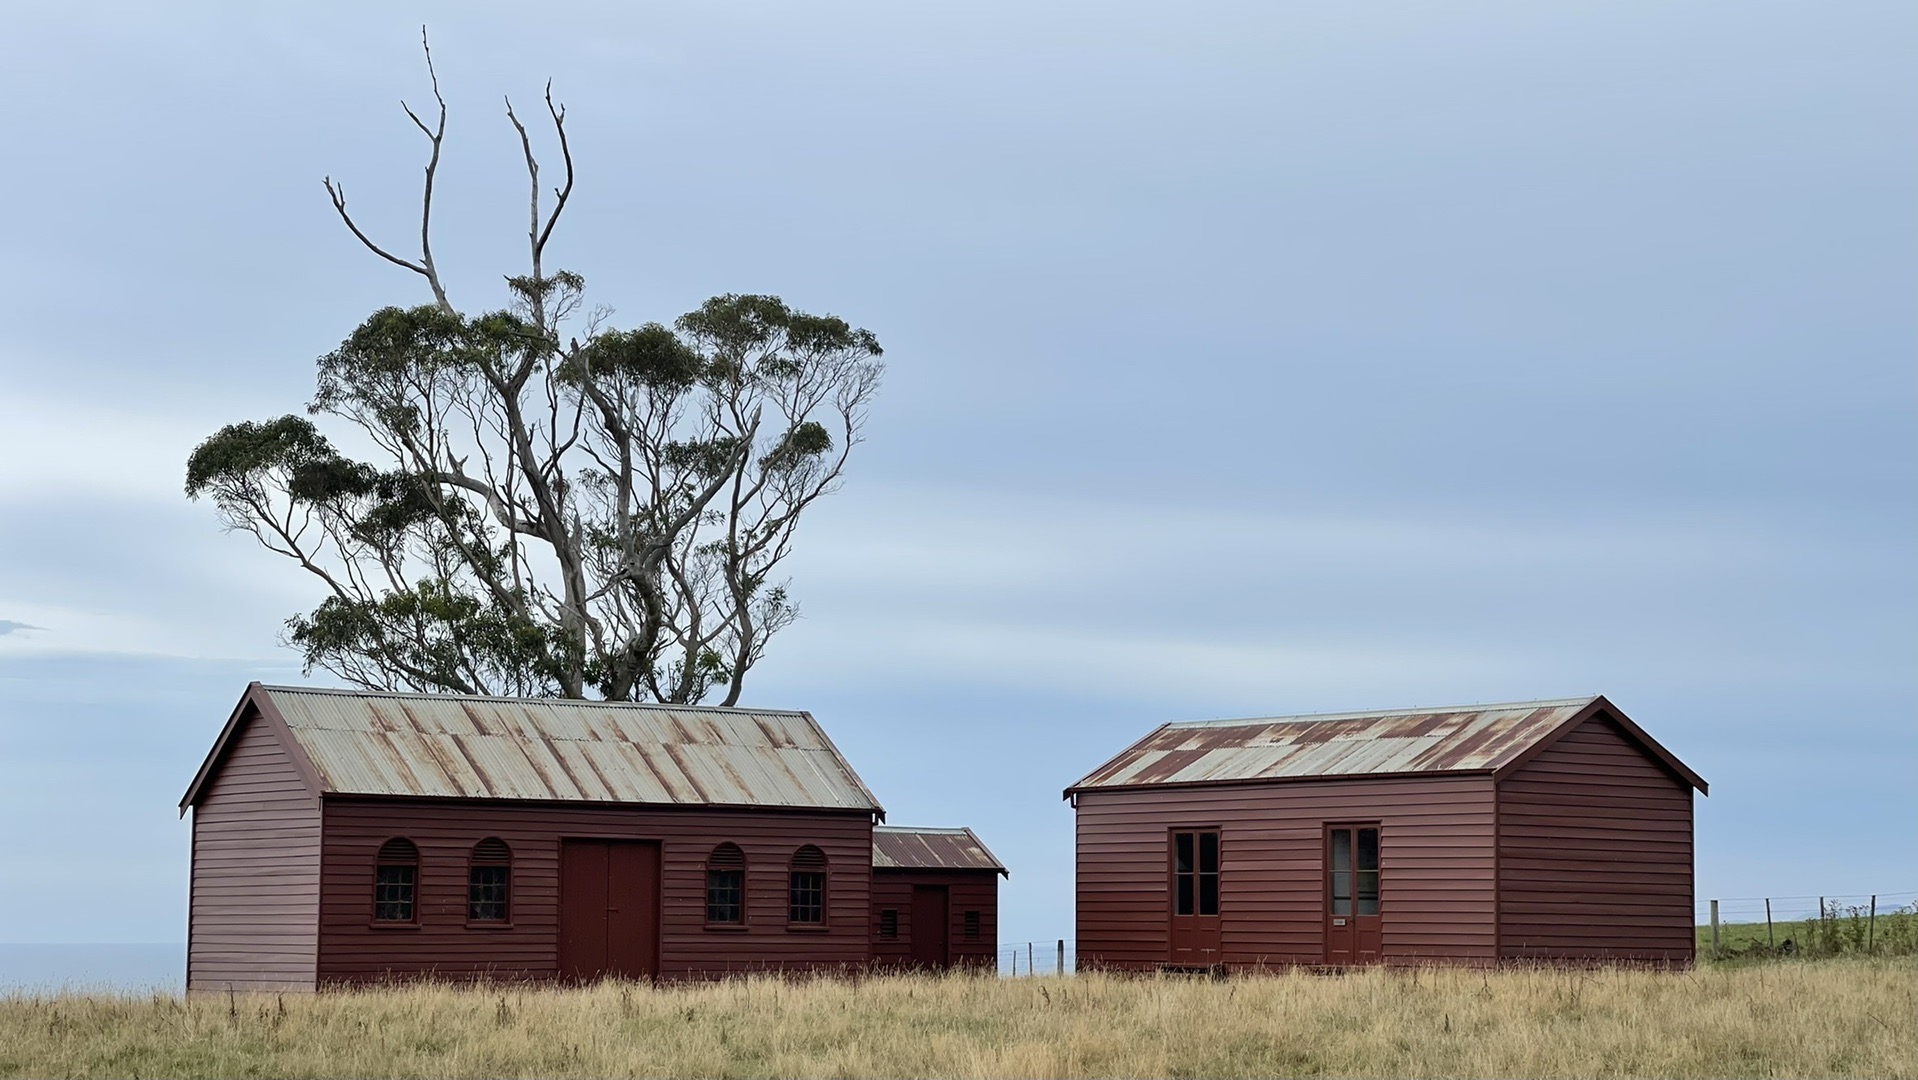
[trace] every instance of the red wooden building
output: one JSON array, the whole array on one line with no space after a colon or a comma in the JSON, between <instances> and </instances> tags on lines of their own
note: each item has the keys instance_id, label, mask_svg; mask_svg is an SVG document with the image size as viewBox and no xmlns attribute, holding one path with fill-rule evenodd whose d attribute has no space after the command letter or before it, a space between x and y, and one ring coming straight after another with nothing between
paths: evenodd
<instances>
[{"instance_id":1,"label":"red wooden building","mask_svg":"<svg viewBox=\"0 0 1918 1080\"><path fill-rule=\"evenodd\" d=\"M997 881L1008 872L970 829L877 827L873 833L872 934L874 963L883 966L906 966L927 969L996 967Z\"/></svg>"},{"instance_id":2,"label":"red wooden building","mask_svg":"<svg viewBox=\"0 0 1918 1080\"><path fill-rule=\"evenodd\" d=\"M1163 725L1066 790L1077 818L1077 948L1081 965L1131 969L1447 962L1485 965L1522 960L1690 963L1694 949L1692 794L1707 784L1602 696L1561 701Z\"/></svg>"},{"instance_id":3,"label":"red wooden building","mask_svg":"<svg viewBox=\"0 0 1918 1080\"><path fill-rule=\"evenodd\" d=\"M836 970L869 964L873 954L874 826L884 810L810 715L802 712L371 693L255 685L243 695L180 804L193 810L188 989L297 989L423 973L459 978L711 977L750 970ZM966 911L976 911L989 956L994 907L974 889L975 869L919 867L926 884L944 884L960 923L950 954L970 956Z\"/></svg>"}]
</instances>

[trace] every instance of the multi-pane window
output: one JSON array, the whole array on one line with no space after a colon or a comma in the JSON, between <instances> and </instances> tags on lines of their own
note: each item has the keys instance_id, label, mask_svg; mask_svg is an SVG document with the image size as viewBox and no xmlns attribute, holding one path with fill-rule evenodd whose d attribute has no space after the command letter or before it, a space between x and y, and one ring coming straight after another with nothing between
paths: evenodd
<instances>
[{"instance_id":1,"label":"multi-pane window","mask_svg":"<svg viewBox=\"0 0 1918 1080\"><path fill-rule=\"evenodd\" d=\"M881 937L890 939L898 937L898 911L894 909L883 909L880 911L879 932Z\"/></svg>"},{"instance_id":2,"label":"multi-pane window","mask_svg":"<svg viewBox=\"0 0 1918 1080\"><path fill-rule=\"evenodd\" d=\"M478 922L503 922L508 920L511 853L507 845L497 838L489 838L478 843L473 850L469 867L468 920Z\"/></svg>"},{"instance_id":3,"label":"multi-pane window","mask_svg":"<svg viewBox=\"0 0 1918 1080\"><path fill-rule=\"evenodd\" d=\"M1173 834L1174 913L1183 916L1216 916L1219 912L1219 875L1220 859L1219 834L1215 831L1192 832L1180 831Z\"/></svg>"},{"instance_id":4,"label":"multi-pane window","mask_svg":"<svg viewBox=\"0 0 1918 1080\"><path fill-rule=\"evenodd\" d=\"M807 844L795 853L791 863L789 877L789 923L803 925L820 925L825 922L826 860L819 848Z\"/></svg>"},{"instance_id":5,"label":"multi-pane window","mask_svg":"<svg viewBox=\"0 0 1918 1080\"><path fill-rule=\"evenodd\" d=\"M714 925L742 925L744 921L744 883L746 863L742 850L734 844L724 843L715 848L707 860L706 890L707 908L706 923Z\"/></svg>"},{"instance_id":6,"label":"multi-pane window","mask_svg":"<svg viewBox=\"0 0 1918 1080\"><path fill-rule=\"evenodd\" d=\"M417 847L407 840L397 837L383 844L376 857L374 877L374 919L381 922L409 923L415 921L417 909L416 899L419 859Z\"/></svg>"},{"instance_id":7,"label":"multi-pane window","mask_svg":"<svg viewBox=\"0 0 1918 1080\"><path fill-rule=\"evenodd\" d=\"M1377 828L1341 828L1331 831L1331 913L1336 916L1356 915L1378 915L1380 909L1379 832Z\"/></svg>"},{"instance_id":8,"label":"multi-pane window","mask_svg":"<svg viewBox=\"0 0 1918 1080\"><path fill-rule=\"evenodd\" d=\"M963 913L963 932L966 940L978 940L981 934L981 912L974 910L968 910Z\"/></svg>"}]
</instances>

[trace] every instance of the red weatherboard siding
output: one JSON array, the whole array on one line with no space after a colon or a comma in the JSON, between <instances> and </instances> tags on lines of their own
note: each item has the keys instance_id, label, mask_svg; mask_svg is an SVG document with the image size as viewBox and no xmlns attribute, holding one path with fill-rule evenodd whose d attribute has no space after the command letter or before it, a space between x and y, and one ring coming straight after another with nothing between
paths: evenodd
<instances>
[{"instance_id":1,"label":"red weatherboard siding","mask_svg":"<svg viewBox=\"0 0 1918 1080\"><path fill-rule=\"evenodd\" d=\"M188 990L313 989L315 984L321 811L286 752L265 724L248 717L229 751L230 756L193 811L188 963Z\"/></svg>"},{"instance_id":2,"label":"red weatherboard siding","mask_svg":"<svg viewBox=\"0 0 1918 1080\"><path fill-rule=\"evenodd\" d=\"M1171 828L1217 826L1221 832L1221 902L1223 962L1235 965L1319 963L1323 960L1323 830L1326 822L1379 823L1382 829L1383 950L1386 961L1434 959L1491 964L1497 952L1494 913L1494 791L1489 775L1307 781L1080 792L1077 798L1077 949L1082 965L1151 968L1167 961L1168 885L1167 833Z\"/></svg>"},{"instance_id":3,"label":"red weatherboard siding","mask_svg":"<svg viewBox=\"0 0 1918 1080\"><path fill-rule=\"evenodd\" d=\"M996 967L998 872L909 869L878 869L873 872L870 930L873 963L886 967L911 963L912 893L914 885L946 885L949 891L948 926L949 957L953 966ZM896 938L880 937L880 911L887 909L897 911L899 933ZM976 940L965 938L965 911L980 912L980 931Z\"/></svg>"},{"instance_id":4,"label":"red weatherboard siding","mask_svg":"<svg viewBox=\"0 0 1918 1080\"><path fill-rule=\"evenodd\" d=\"M326 801L319 976L321 983L375 980L388 973L432 972L453 977L552 978L557 960L559 843L562 836L659 841L662 846L662 925L659 973L663 978L715 977L731 971L851 967L865 963L868 954L871 821L868 814L791 810L676 809L329 797ZM383 841L402 835L420 848L420 928L376 929L371 924L371 880L375 853ZM466 921L467 859L473 844L489 836L501 837L513 850L511 929L468 927ZM746 930L706 930L704 861L715 845L728 840L742 848L748 861ZM826 930L787 929L787 861L805 843L821 847L830 863Z\"/></svg>"},{"instance_id":5,"label":"red weatherboard siding","mask_svg":"<svg viewBox=\"0 0 1918 1080\"><path fill-rule=\"evenodd\" d=\"M1694 949L1693 903L1692 787L1650 759L1602 714L1589 718L1498 784L1501 957L1510 958L1621 959L1690 963Z\"/></svg>"}]
</instances>

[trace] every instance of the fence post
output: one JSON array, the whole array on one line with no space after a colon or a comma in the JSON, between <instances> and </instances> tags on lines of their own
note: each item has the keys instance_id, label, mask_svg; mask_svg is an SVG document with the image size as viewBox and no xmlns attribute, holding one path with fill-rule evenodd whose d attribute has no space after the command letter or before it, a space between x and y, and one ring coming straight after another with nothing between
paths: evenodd
<instances>
[{"instance_id":1,"label":"fence post","mask_svg":"<svg viewBox=\"0 0 1918 1080\"><path fill-rule=\"evenodd\" d=\"M1036 976L1036 965L1034 962L1034 943L1028 941L1028 973Z\"/></svg>"},{"instance_id":2,"label":"fence post","mask_svg":"<svg viewBox=\"0 0 1918 1080\"><path fill-rule=\"evenodd\" d=\"M1775 948L1775 943L1773 931L1773 924L1771 904L1769 898L1766 898L1765 903L1768 942L1768 946Z\"/></svg>"},{"instance_id":3,"label":"fence post","mask_svg":"<svg viewBox=\"0 0 1918 1080\"><path fill-rule=\"evenodd\" d=\"M1710 949L1712 957L1716 959L1719 955L1720 937L1719 901L1713 898L1710 902L1710 914L1711 936Z\"/></svg>"},{"instance_id":4,"label":"fence post","mask_svg":"<svg viewBox=\"0 0 1918 1080\"><path fill-rule=\"evenodd\" d=\"M1017 973L1017 949L1015 944L1010 951L1011 975L1016 977Z\"/></svg>"},{"instance_id":5,"label":"fence post","mask_svg":"<svg viewBox=\"0 0 1918 1080\"><path fill-rule=\"evenodd\" d=\"M1065 944L1063 939L1058 939L1057 946L1057 960L1056 973L1060 975L1064 975Z\"/></svg>"},{"instance_id":6,"label":"fence post","mask_svg":"<svg viewBox=\"0 0 1918 1080\"><path fill-rule=\"evenodd\" d=\"M1876 895L1872 894L1870 902L1870 914L1868 923L1867 954L1872 952L1875 933L1875 919Z\"/></svg>"}]
</instances>

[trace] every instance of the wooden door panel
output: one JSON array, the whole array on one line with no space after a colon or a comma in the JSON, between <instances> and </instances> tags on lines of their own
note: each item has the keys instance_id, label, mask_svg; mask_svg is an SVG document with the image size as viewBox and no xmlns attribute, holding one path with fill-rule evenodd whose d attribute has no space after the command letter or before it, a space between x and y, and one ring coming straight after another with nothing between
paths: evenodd
<instances>
[{"instance_id":1,"label":"wooden door panel","mask_svg":"<svg viewBox=\"0 0 1918 1080\"><path fill-rule=\"evenodd\" d=\"M1175 829L1168 834L1169 915L1167 963L1183 967L1211 966L1223 961L1221 912L1223 883L1221 837L1218 829Z\"/></svg>"},{"instance_id":2,"label":"wooden door panel","mask_svg":"<svg viewBox=\"0 0 1918 1080\"><path fill-rule=\"evenodd\" d=\"M655 975L659 924L659 850L656 845L641 843L617 843L611 845L608 869L608 934L606 974L635 979L648 979Z\"/></svg>"},{"instance_id":3,"label":"wooden door panel","mask_svg":"<svg viewBox=\"0 0 1918 1080\"><path fill-rule=\"evenodd\" d=\"M950 921L949 895L947 886L914 885L912 895L911 919L908 927L912 960L915 966L941 970L949 965L950 954L949 945Z\"/></svg>"},{"instance_id":4,"label":"wooden door panel","mask_svg":"<svg viewBox=\"0 0 1918 1080\"><path fill-rule=\"evenodd\" d=\"M560 895L561 912L559 929L558 966L560 978L571 980L584 980L596 977L606 967L607 921L606 912L609 851L606 845L592 842L562 841Z\"/></svg>"}]
</instances>

